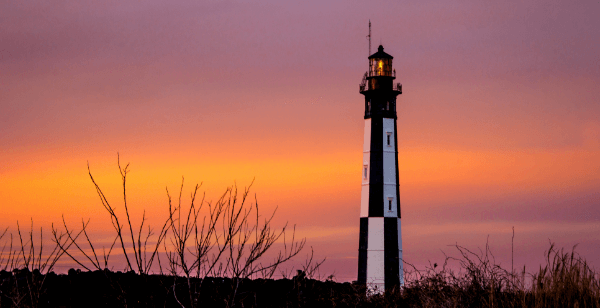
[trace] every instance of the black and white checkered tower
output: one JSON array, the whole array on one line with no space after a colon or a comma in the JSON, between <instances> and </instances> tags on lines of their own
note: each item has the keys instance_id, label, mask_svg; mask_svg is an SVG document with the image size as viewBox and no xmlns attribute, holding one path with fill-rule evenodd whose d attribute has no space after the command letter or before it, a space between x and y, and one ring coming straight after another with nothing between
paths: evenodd
<instances>
[{"instance_id":1,"label":"black and white checkered tower","mask_svg":"<svg viewBox=\"0 0 600 308\"><path fill-rule=\"evenodd\" d=\"M365 119L360 224L358 282L367 285L369 289L381 291L404 285L403 273L399 182L398 161L396 97L403 92L400 83L394 83L396 73L392 66L393 57L383 51L383 46L380 45L377 52L369 56L369 71L365 73L359 92L365 96Z\"/></svg>"}]
</instances>

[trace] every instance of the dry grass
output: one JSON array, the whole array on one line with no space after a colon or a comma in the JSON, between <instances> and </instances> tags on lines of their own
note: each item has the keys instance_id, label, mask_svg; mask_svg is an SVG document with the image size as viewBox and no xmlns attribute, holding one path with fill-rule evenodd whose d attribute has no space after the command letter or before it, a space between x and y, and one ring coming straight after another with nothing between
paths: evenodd
<instances>
[{"instance_id":1,"label":"dry grass","mask_svg":"<svg viewBox=\"0 0 600 308\"><path fill-rule=\"evenodd\" d=\"M483 251L475 252L458 245L454 245L460 254L459 258L447 257L443 265L434 264L423 271L414 270L407 272L406 287L400 291L395 290L380 296L374 296L366 300L373 307L552 307L600 307L600 283L599 276L573 248L570 252L556 248L552 243L546 254L546 264L540 267L537 273L527 273L524 267L521 271L507 270L496 264L488 245ZM460 267L458 271L450 269L447 264L453 261L458 262Z\"/></svg>"}]
</instances>

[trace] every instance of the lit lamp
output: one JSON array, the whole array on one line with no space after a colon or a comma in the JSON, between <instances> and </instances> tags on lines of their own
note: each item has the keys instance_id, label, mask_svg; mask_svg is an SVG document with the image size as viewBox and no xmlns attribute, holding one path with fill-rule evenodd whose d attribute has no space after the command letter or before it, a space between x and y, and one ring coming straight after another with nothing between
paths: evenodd
<instances>
[{"instance_id":1,"label":"lit lamp","mask_svg":"<svg viewBox=\"0 0 600 308\"><path fill-rule=\"evenodd\" d=\"M392 76L392 61L393 57L383 51L383 46L380 45L377 52L370 56L369 59L370 72L369 77L382 76Z\"/></svg>"}]
</instances>

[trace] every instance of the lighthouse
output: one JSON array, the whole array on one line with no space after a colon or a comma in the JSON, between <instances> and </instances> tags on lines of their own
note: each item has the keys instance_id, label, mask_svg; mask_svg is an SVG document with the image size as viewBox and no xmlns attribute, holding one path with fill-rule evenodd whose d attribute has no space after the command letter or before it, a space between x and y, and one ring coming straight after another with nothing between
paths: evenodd
<instances>
[{"instance_id":1,"label":"lighthouse","mask_svg":"<svg viewBox=\"0 0 600 308\"><path fill-rule=\"evenodd\" d=\"M392 66L392 56L384 52L384 48L380 45L377 52L369 56L369 69L365 74L360 85L360 93L365 96L363 162L360 220L358 282L366 285L372 291L380 292L404 285L402 253L401 216L398 163L397 114L396 110L397 96L402 93L401 83L395 83L396 73Z\"/></svg>"}]
</instances>

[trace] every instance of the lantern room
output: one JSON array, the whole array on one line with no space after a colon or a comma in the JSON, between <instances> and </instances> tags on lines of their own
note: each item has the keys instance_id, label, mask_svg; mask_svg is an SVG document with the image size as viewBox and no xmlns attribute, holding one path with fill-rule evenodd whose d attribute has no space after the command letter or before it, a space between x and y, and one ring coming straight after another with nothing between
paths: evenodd
<instances>
[{"instance_id":1,"label":"lantern room","mask_svg":"<svg viewBox=\"0 0 600 308\"><path fill-rule=\"evenodd\" d=\"M383 47L384 46L380 45L377 52L370 56L369 57L369 73L368 77L386 76L393 77L393 73L392 62L393 57L383 51Z\"/></svg>"},{"instance_id":2,"label":"lantern room","mask_svg":"<svg viewBox=\"0 0 600 308\"><path fill-rule=\"evenodd\" d=\"M402 90L400 82L395 85L394 86L393 81L396 77L396 72L392 66L392 61L393 57L382 50L384 50L382 45L380 45L377 52L368 57L369 61L369 70L364 74L363 79L360 84L360 92L363 93L370 91L376 90L393 91L398 93L396 94L401 94Z\"/></svg>"}]
</instances>

